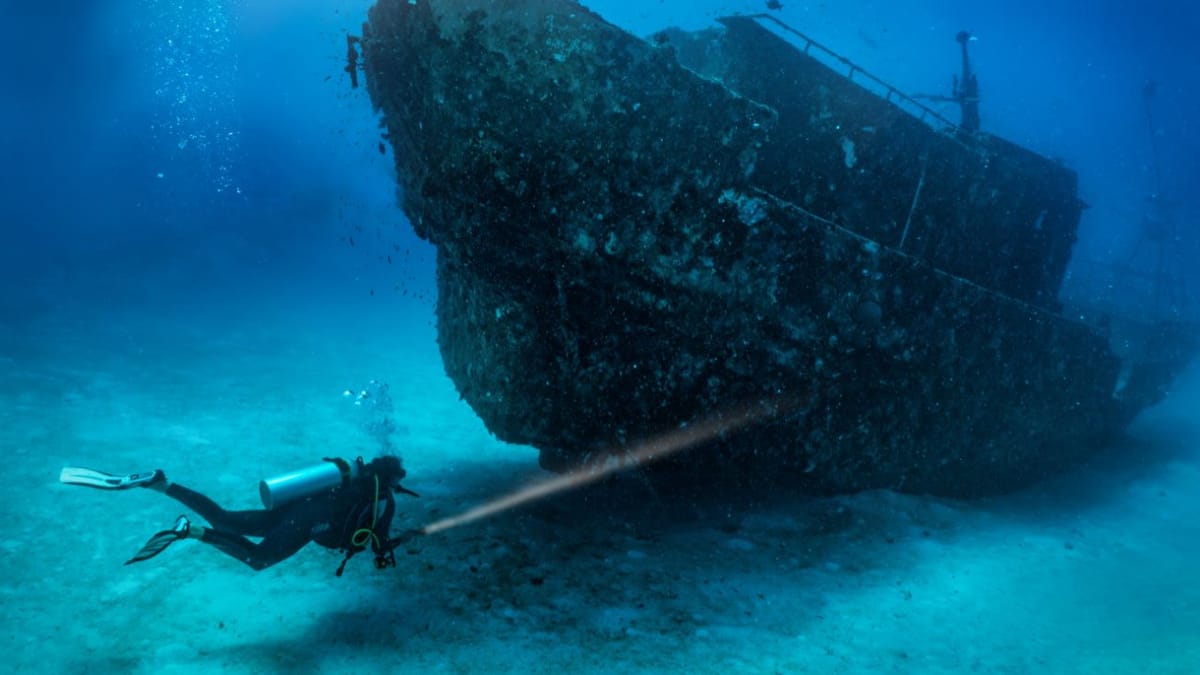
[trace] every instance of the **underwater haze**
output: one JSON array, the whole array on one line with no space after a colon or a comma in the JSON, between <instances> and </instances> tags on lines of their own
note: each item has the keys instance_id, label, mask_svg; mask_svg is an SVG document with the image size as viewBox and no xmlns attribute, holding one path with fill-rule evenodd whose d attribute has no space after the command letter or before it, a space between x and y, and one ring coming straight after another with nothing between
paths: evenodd
<instances>
[{"instance_id":1,"label":"underwater haze","mask_svg":"<svg viewBox=\"0 0 1200 675\"><path fill-rule=\"evenodd\" d=\"M879 490L830 497L784 491L745 499L700 496L623 499L648 489L634 471L419 537L396 548L396 568L376 569L369 554L355 557L335 576L343 554L314 544L259 572L197 540L178 540L152 560L122 564L183 512L200 528L204 520L153 489L87 489L58 481L63 466L122 474L159 470L231 509L258 509L258 481L332 458L399 453L416 497L397 494L394 534L425 527L547 479L534 448L504 443L491 434L445 373L438 346L436 250L416 235L399 205L394 157L364 86L350 87L346 35L359 35L372 3L366 0L116 0L100 2L5 3L0 13L3 100L0 104L0 450L10 461L0 516L0 653L12 672L113 673L569 672L592 673L1197 673L1200 669L1200 374L1194 363L1118 442L1075 469L1013 494L968 501ZM980 86L982 129L1075 169L1085 210L1061 297L1066 313L1194 324L1200 319L1200 92L1195 72L1200 5L1180 1L844 2L652 0L580 3L623 29L644 37L669 27L709 29L720 16L769 12L907 93L948 97L960 66L956 32L967 29ZM938 112L958 120L957 103L932 101Z\"/></svg>"}]
</instances>

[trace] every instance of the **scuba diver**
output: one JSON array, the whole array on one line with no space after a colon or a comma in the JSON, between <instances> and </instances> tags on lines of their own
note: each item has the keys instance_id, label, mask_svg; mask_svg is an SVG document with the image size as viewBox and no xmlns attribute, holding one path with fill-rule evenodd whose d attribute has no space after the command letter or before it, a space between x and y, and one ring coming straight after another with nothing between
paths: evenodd
<instances>
[{"instance_id":1,"label":"scuba diver","mask_svg":"<svg viewBox=\"0 0 1200 675\"><path fill-rule=\"evenodd\" d=\"M154 557L176 541L196 538L260 571L286 559L311 541L327 548L345 551L345 556L335 574L340 577L350 557L371 547L376 569L395 567L394 549L421 532L409 531L392 539L388 533L395 510L394 492L419 496L399 484L406 475L398 456L383 455L366 464L360 456L351 462L338 458L324 458L321 464L260 482L260 495L266 509L227 511L204 495L167 479L162 469L120 476L78 467L65 467L60 474L60 482L109 490L123 490L138 487L159 491L191 508L212 526L196 526L181 514L173 528L156 533L126 564L138 562ZM246 537L262 538L257 544Z\"/></svg>"}]
</instances>

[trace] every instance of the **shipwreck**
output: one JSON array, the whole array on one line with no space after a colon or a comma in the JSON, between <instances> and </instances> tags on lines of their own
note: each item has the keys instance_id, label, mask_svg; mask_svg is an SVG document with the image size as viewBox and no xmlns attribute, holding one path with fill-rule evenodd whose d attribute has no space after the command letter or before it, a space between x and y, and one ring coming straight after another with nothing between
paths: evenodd
<instances>
[{"instance_id":1,"label":"shipwreck","mask_svg":"<svg viewBox=\"0 0 1200 675\"><path fill-rule=\"evenodd\" d=\"M817 493L881 488L965 497L1011 490L1088 456L1122 431L1139 411L1159 400L1191 351L1172 333L1146 362L1117 358L1102 330L1064 315L1058 299L1082 210L1073 170L1000 138L962 129L843 59L817 59L817 44L766 17L728 17L712 30L634 37L570 0L379 0L370 11L361 41L367 88L394 150L401 205L418 234L437 248L438 340L445 367L462 396L499 439L537 448L542 466L558 472L616 457L630 442L749 403L789 402L761 423L646 467L660 486L786 484Z\"/></svg>"}]
</instances>

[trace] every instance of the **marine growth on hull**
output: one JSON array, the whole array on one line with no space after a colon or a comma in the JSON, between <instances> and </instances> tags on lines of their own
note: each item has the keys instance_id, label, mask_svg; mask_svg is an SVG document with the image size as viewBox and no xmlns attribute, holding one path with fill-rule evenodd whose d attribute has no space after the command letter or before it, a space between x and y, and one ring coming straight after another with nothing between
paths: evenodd
<instances>
[{"instance_id":1,"label":"marine growth on hull","mask_svg":"<svg viewBox=\"0 0 1200 675\"><path fill-rule=\"evenodd\" d=\"M470 2L381 0L371 10L361 41L367 86L394 150L403 208L419 234L438 248L438 340L447 371L468 403L500 439L538 447L543 466L558 471L628 458L638 442L684 426L728 419L697 450L654 458L648 469L660 485L687 488L779 481L820 492L881 488L970 496L1017 487L1092 452L1158 396L1175 369L1118 383L1122 367L1103 334L1061 315L1057 299L1081 214L1074 171L997 137L948 125L914 101L850 65L837 71L813 56L813 45L759 17L729 17L716 29L694 33L670 31L642 40L568 0Z\"/></svg>"}]
</instances>

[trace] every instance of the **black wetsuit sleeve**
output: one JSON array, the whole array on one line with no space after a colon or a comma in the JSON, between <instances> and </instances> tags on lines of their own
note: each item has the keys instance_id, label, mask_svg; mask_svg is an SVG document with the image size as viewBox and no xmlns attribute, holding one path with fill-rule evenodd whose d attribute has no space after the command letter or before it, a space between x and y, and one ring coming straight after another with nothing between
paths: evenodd
<instances>
[{"instance_id":1,"label":"black wetsuit sleeve","mask_svg":"<svg viewBox=\"0 0 1200 675\"><path fill-rule=\"evenodd\" d=\"M384 546L385 550L389 552L394 550L407 543L417 537L425 534L424 530L420 529L410 529L402 532L397 536L389 539Z\"/></svg>"}]
</instances>

